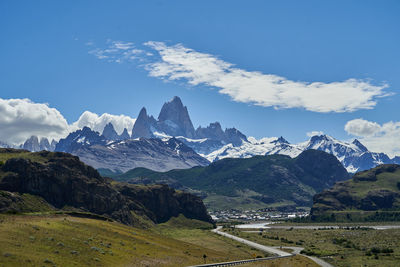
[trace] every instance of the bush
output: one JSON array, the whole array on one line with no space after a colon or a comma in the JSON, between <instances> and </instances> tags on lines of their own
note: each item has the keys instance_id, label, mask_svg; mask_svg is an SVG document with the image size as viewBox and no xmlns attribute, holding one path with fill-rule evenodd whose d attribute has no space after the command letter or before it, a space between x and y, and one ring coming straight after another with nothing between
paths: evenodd
<instances>
[{"instance_id":1,"label":"bush","mask_svg":"<svg viewBox=\"0 0 400 267\"><path fill-rule=\"evenodd\" d=\"M300 253L300 254L304 254L310 256L318 256L318 254L311 250L305 249L303 249Z\"/></svg>"}]
</instances>

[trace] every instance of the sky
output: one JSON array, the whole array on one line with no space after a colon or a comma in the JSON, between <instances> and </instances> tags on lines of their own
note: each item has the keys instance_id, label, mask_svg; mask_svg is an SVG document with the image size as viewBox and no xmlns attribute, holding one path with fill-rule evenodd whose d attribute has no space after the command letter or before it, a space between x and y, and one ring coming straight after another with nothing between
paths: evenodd
<instances>
[{"instance_id":1,"label":"sky","mask_svg":"<svg viewBox=\"0 0 400 267\"><path fill-rule=\"evenodd\" d=\"M400 120L399 116L400 58L400 1L231 1L19 1L3 0L0 4L0 141L16 144L32 134L56 138L85 125L100 129L111 120L119 132L132 126L141 108L146 107L149 114L157 117L163 103L178 95L188 108L194 126L204 126L218 120L224 127L235 127L248 136L260 137L283 136L292 143L302 142L315 132L322 132L342 140L351 140L357 138L373 151L387 153L391 156L400 155Z\"/></svg>"}]
</instances>

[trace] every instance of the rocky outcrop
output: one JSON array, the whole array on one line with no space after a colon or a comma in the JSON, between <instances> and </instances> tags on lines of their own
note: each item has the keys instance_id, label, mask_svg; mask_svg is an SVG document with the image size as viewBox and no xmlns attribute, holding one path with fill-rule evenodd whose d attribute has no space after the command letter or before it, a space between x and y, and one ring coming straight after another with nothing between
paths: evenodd
<instances>
[{"instance_id":1,"label":"rocky outcrop","mask_svg":"<svg viewBox=\"0 0 400 267\"><path fill-rule=\"evenodd\" d=\"M0 166L0 190L4 190L0 196L0 210L6 210L11 204L21 202L21 197L17 193L26 193L43 198L48 203L58 209L62 209L68 207L105 216L126 224L134 225L137 221L131 212L140 214L156 223L163 222L181 213L190 218L211 221L200 198L184 193L177 192L166 186L155 186L151 187L130 185L120 185L100 176L96 170L80 161L78 157L66 153L43 151L31 154L31 159L25 155L24 158L11 158ZM1 153L10 153L2 148ZM19 150L11 150L14 152Z\"/></svg>"},{"instance_id":2,"label":"rocky outcrop","mask_svg":"<svg viewBox=\"0 0 400 267\"><path fill-rule=\"evenodd\" d=\"M39 152L38 155L48 160L45 164L22 158L14 158L7 160L1 169L5 173L0 183L0 189L12 192L27 193L40 196L53 206L60 209L66 206L70 206L83 209L101 215L107 215L114 219L127 224L132 224L133 222L124 198L101 177L95 169L80 162L78 157L58 152L49 154L51 152Z\"/></svg>"},{"instance_id":3,"label":"rocky outcrop","mask_svg":"<svg viewBox=\"0 0 400 267\"><path fill-rule=\"evenodd\" d=\"M207 211L200 198L188 193L177 191L165 185L155 185L149 186L126 184L119 184L115 186L119 192L128 199L128 205L131 210L135 210L136 212L144 214L156 223L166 222L171 216L175 217L182 213L187 218L202 220L208 222L213 222Z\"/></svg>"}]
</instances>

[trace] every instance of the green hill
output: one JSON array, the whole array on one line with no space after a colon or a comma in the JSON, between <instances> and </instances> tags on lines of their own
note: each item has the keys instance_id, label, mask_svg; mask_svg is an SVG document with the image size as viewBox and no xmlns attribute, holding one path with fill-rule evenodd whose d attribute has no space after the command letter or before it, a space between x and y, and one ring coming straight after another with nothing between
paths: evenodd
<instances>
[{"instance_id":1,"label":"green hill","mask_svg":"<svg viewBox=\"0 0 400 267\"><path fill-rule=\"evenodd\" d=\"M355 174L351 180L338 183L330 189L324 191L314 197L314 202L311 212L313 220L350 221L361 221L400 220L400 165L388 164L386 165L381 165L372 169Z\"/></svg>"},{"instance_id":2,"label":"green hill","mask_svg":"<svg viewBox=\"0 0 400 267\"><path fill-rule=\"evenodd\" d=\"M206 194L204 201L209 208L214 209L222 208L263 207L274 205L311 206L314 194L332 186L335 182L348 179L348 173L334 156L324 152L315 150L307 150L294 159L287 156L281 155L257 156L245 159L224 159L213 163L205 167L196 167L184 170L173 170L166 172L157 172L143 168L137 168L120 175L115 175L113 179L135 183L165 183L176 188L196 191Z\"/></svg>"}]
</instances>

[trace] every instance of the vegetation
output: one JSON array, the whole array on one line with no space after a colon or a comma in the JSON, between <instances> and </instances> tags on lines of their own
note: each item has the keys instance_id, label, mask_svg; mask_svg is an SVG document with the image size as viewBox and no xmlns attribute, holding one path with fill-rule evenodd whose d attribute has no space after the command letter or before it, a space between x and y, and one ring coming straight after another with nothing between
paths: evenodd
<instances>
[{"instance_id":1,"label":"vegetation","mask_svg":"<svg viewBox=\"0 0 400 267\"><path fill-rule=\"evenodd\" d=\"M290 267L294 266L299 267L316 267L320 266L310 259L307 258L299 255L293 257L280 259L264 261L252 263L241 265L239 266L246 267Z\"/></svg>"},{"instance_id":2,"label":"vegetation","mask_svg":"<svg viewBox=\"0 0 400 267\"><path fill-rule=\"evenodd\" d=\"M208 262L217 262L250 258L255 253L259 256L266 256L234 241L213 234L208 230L213 226L205 222L187 219L181 216L147 230L128 226L115 222L61 215L30 214L32 215L0 215L0 266L21 266L25 265L42 266L121 266L125 265L138 266L185 266L189 264L199 264L204 262L203 255L206 254Z\"/></svg>"},{"instance_id":3,"label":"vegetation","mask_svg":"<svg viewBox=\"0 0 400 267\"><path fill-rule=\"evenodd\" d=\"M166 223L155 225L147 229L132 227L115 222L90 218L72 216L65 214L36 213L21 215L0 215L0 265L11 266L31 265L36 266L164 266L184 266L204 263L204 254L208 263L271 256L265 253L255 250L240 243L215 234L210 231L213 226L206 222L185 218L184 216L174 217ZM298 258L292 260L284 259L282 265L280 260L275 260L263 266L284 266L288 263L305 263L297 266L306 266L307 261L303 258Z\"/></svg>"},{"instance_id":4,"label":"vegetation","mask_svg":"<svg viewBox=\"0 0 400 267\"><path fill-rule=\"evenodd\" d=\"M311 210L311 217L312 221L335 221L339 222L348 221L400 221L400 190L398 185L400 182L400 165L382 165L367 171L359 172L349 181L337 183L334 187L321 193L316 195L314 199L314 204Z\"/></svg>"},{"instance_id":5,"label":"vegetation","mask_svg":"<svg viewBox=\"0 0 400 267\"><path fill-rule=\"evenodd\" d=\"M343 229L328 229L322 228L317 230L307 229L276 229L278 228L265 229L261 232L255 233L230 229L229 231L239 236L258 243L271 246L296 246L305 248L302 252L303 255L316 256L336 266L397 266L400 260L400 229L378 230L362 227L348 227L344 225Z\"/></svg>"},{"instance_id":6,"label":"vegetation","mask_svg":"<svg viewBox=\"0 0 400 267\"><path fill-rule=\"evenodd\" d=\"M42 157L39 153L32 153L28 151L24 150L15 149L7 148L1 148L0 151L0 166L4 165L4 164L8 159L15 158L20 158L29 159L36 162L40 162L42 163L47 161L46 159Z\"/></svg>"}]
</instances>

